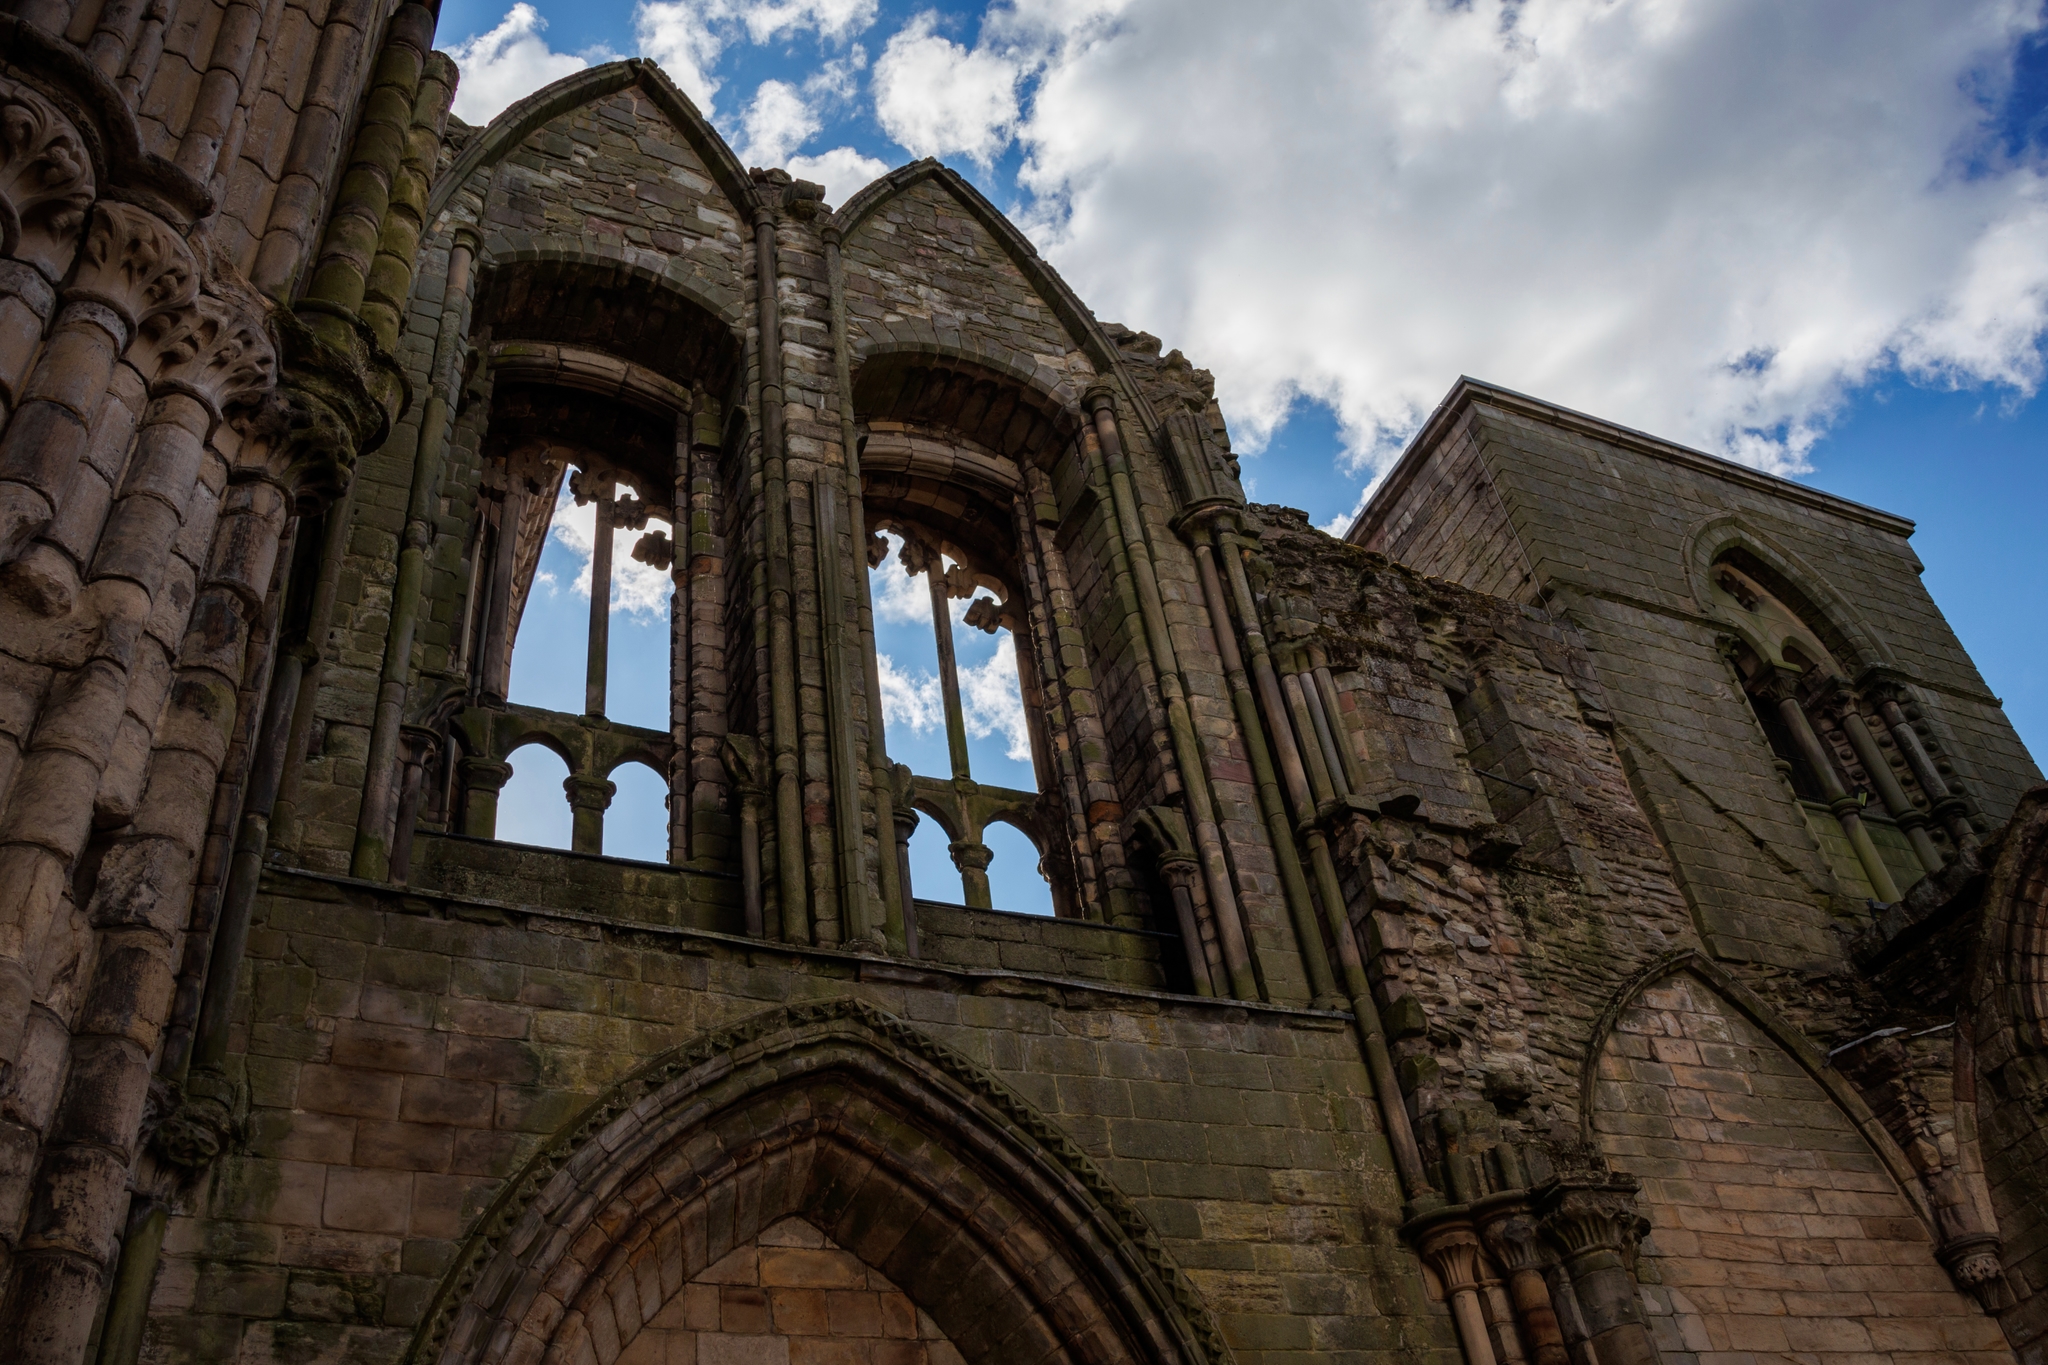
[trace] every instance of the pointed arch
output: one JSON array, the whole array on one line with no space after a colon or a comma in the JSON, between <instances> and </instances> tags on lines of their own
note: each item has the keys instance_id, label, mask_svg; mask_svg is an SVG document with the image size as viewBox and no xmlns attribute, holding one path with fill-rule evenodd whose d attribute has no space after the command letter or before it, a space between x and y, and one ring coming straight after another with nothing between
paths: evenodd
<instances>
[{"instance_id":1,"label":"pointed arch","mask_svg":"<svg viewBox=\"0 0 2048 1365\"><path fill-rule=\"evenodd\" d=\"M1680 554L1695 607L1702 615L1720 620L1709 589L1715 562L1736 550L1767 570L1780 584L1767 584L1775 593L1781 585L1788 590L1787 605L1802 613L1813 613L1806 624L1820 633L1823 643L1834 644L1826 637L1831 633L1848 646L1858 672L1873 665L1897 666L1882 634L1871 628L1858 609L1797 554L1781 546L1738 514L1726 514L1702 520L1685 533Z\"/></svg>"},{"instance_id":2,"label":"pointed arch","mask_svg":"<svg viewBox=\"0 0 2048 1365\"><path fill-rule=\"evenodd\" d=\"M780 1217L799 1212L909 1292L972 1362L1008 1360L1225 1365L1230 1356L1207 1309L1141 1216L1067 1137L989 1074L908 1024L862 1001L845 999L768 1011L656 1058L619 1083L551 1139L505 1187L458 1253L411 1347L409 1361L479 1362L540 1357L553 1344L572 1360L586 1341L599 1361L613 1359L682 1282Z\"/></svg>"},{"instance_id":3,"label":"pointed arch","mask_svg":"<svg viewBox=\"0 0 2048 1365\"><path fill-rule=\"evenodd\" d=\"M1657 958L1614 993L1591 1029L1582 1057L1579 1103L1580 1138L1589 1147L1596 1146L1595 1118L1601 1059L1625 1012L1653 987L1681 973L1695 977L1781 1048L1827 1095L1869 1145L1924 1224L1934 1231L1933 1218L1926 1206L1922 1186L1907 1157L1846 1078L1833 1069L1805 1035L1785 1021L1773 1008L1718 964L1695 949L1686 949Z\"/></svg>"},{"instance_id":4,"label":"pointed arch","mask_svg":"<svg viewBox=\"0 0 2048 1365\"><path fill-rule=\"evenodd\" d=\"M578 71L508 106L469 143L431 190L426 218L430 223L445 209L452 195L478 171L495 165L534 132L565 113L636 84L660 107L709 169L715 182L736 209L749 202L751 181L731 149L692 102L653 61L633 58Z\"/></svg>"}]
</instances>

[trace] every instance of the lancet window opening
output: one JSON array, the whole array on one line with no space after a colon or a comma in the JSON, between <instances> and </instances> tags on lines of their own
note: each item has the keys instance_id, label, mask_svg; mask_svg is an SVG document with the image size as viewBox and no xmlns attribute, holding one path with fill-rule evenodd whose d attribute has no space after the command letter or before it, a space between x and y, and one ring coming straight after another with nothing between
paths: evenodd
<instances>
[{"instance_id":1,"label":"lancet window opening","mask_svg":"<svg viewBox=\"0 0 2048 1365\"><path fill-rule=\"evenodd\" d=\"M1741 627L1727 649L1779 769L1799 799L1825 809L1837 820L1877 901L1892 903L1922 874L1938 873L1955 851L1975 839L1962 802L1939 772L1906 710L1905 688L1867 669L1857 669L1838 653L1847 643L1812 612L1797 609L1765 568L1732 553L1715 564L1711 578L1718 608ZM1880 814L1900 832L1910 848L1911 865L1885 859L1866 817Z\"/></svg>"}]
</instances>

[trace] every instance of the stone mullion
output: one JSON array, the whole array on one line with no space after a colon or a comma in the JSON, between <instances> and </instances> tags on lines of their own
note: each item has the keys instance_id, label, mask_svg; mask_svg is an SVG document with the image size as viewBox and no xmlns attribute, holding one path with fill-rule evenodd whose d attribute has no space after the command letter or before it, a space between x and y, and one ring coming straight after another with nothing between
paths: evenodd
<instances>
[{"instance_id":1,"label":"stone mullion","mask_svg":"<svg viewBox=\"0 0 2048 1365\"><path fill-rule=\"evenodd\" d=\"M593 504L594 522L586 652L586 675L584 715L602 720L606 713L608 684L609 645L614 549L613 545L614 475L608 470L594 475L586 472L589 498Z\"/></svg>"},{"instance_id":2,"label":"stone mullion","mask_svg":"<svg viewBox=\"0 0 2048 1365\"><path fill-rule=\"evenodd\" d=\"M1862 714L1857 699L1850 695L1842 698L1840 726L1871 783L1876 788L1887 811L1905 833L1924 872L1935 873L1942 870L1944 862L1926 829L1927 816L1910 801Z\"/></svg>"},{"instance_id":3,"label":"stone mullion","mask_svg":"<svg viewBox=\"0 0 2048 1365\"><path fill-rule=\"evenodd\" d=\"M173 958L235 713L250 633L267 591L288 506L285 494L272 484L239 484L223 507L207 579L180 654L179 682L159 730L148 790L129 834L103 861L88 914L95 925L119 936L95 967L75 1035L60 1116L38 1170L34 1199L0 1315L0 1326L19 1347L24 1365L74 1365L91 1330L104 1277L113 1258L157 1035L173 988Z\"/></svg>"},{"instance_id":4,"label":"stone mullion","mask_svg":"<svg viewBox=\"0 0 2048 1365\"><path fill-rule=\"evenodd\" d=\"M1917 782L1929 800L1935 817L1943 820L1952 841L1958 850L1973 846L1976 841L1965 812L1964 803L1950 791L1945 779L1923 745L1917 733L1896 696L1885 696L1880 704L1880 714L1899 749L1904 754Z\"/></svg>"}]
</instances>

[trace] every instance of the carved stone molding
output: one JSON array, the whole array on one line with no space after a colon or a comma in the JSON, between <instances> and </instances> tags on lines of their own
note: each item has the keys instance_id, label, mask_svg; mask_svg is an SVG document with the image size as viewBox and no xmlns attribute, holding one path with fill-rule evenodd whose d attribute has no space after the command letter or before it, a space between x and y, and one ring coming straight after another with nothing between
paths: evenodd
<instances>
[{"instance_id":1,"label":"carved stone molding","mask_svg":"<svg viewBox=\"0 0 2048 1365\"><path fill-rule=\"evenodd\" d=\"M158 366L154 390L186 393L202 403L218 418L225 411L254 401L277 382L277 355L263 321L230 303L203 293L192 308L181 316L180 325L164 336L157 348Z\"/></svg>"},{"instance_id":2,"label":"carved stone molding","mask_svg":"<svg viewBox=\"0 0 2048 1365\"><path fill-rule=\"evenodd\" d=\"M62 278L78 246L78 235L95 195L95 178L87 149L76 128L48 101L19 83L0 78L0 254L32 263L52 281Z\"/></svg>"}]
</instances>

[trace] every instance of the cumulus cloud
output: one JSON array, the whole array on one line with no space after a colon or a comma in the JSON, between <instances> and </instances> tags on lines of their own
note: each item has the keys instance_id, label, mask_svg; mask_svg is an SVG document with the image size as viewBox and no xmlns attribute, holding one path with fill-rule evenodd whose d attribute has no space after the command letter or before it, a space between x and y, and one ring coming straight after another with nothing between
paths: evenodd
<instances>
[{"instance_id":1,"label":"cumulus cloud","mask_svg":"<svg viewBox=\"0 0 2048 1365\"><path fill-rule=\"evenodd\" d=\"M673 585L671 574L631 558L632 549L645 531L617 529L613 532L611 611L666 621ZM550 525L549 536L577 558L576 574L566 588L551 573L539 573L535 582L550 592L567 591L587 601L591 593L593 552L596 542L595 504L577 505L565 478ZM657 520L648 529L666 529Z\"/></svg>"},{"instance_id":2,"label":"cumulus cloud","mask_svg":"<svg viewBox=\"0 0 2048 1365\"><path fill-rule=\"evenodd\" d=\"M540 34L547 22L532 5L520 0L491 31L449 46L448 52L458 66L460 77L452 109L456 117L473 124L484 124L514 101L549 83L587 67L586 57L551 51Z\"/></svg>"},{"instance_id":3,"label":"cumulus cloud","mask_svg":"<svg viewBox=\"0 0 2048 1365\"><path fill-rule=\"evenodd\" d=\"M1024 154L1022 220L1095 310L1158 333L1212 370L1242 447L1255 451L1300 397L1322 399L1336 410L1361 483L1383 465L1462 372L1784 472L1795 472L1850 390L1895 366L1919 381L2033 391L2042 379L2041 337L2048 320L2048 190L2040 159L1999 147L1992 131L2018 41L2042 21L2038 0L1899 0L1878 24L1853 0L1790 7L1767 0L1377 0L1346 6L1247 6L1232 0L1013 0L990 10L971 49L946 39L923 17L892 38L874 73L882 126L912 151L990 160L1014 140Z\"/></svg>"},{"instance_id":4,"label":"cumulus cloud","mask_svg":"<svg viewBox=\"0 0 2048 1365\"><path fill-rule=\"evenodd\" d=\"M1022 700L1013 642L1007 629L998 631L991 656L977 663L962 662L957 665L964 723L971 738L1002 737L1007 758L1028 763L1031 759L1028 726ZM877 652L885 720L890 726L917 733L944 729L943 689L934 667L907 667L896 663L889 653ZM902 540L892 533L883 532L890 548L884 561L870 572L870 592L878 623L931 628L931 593L924 577L905 574L897 554ZM969 642L960 650L963 656L987 638L961 626L969 601L955 598L948 603L956 641L965 633ZM919 652L937 659L934 644Z\"/></svg>"},{"instance_id":5,"label":"cumulus cloud","mask_svg":"<svg viewBox=\"0 0 2048 1365\"><path fill-rule=\"evenodd\" d=\"M864 32L875 21L878 0L640 0L634 11L635 36L642 54L654 59L709 117L722 82L713 71L721 55L742 33L756 45L812 30L824 41L840 42Z\"/></svg>"},{"instance_id":6,"label":"cumulus cloud","mask_svg":"<svg viewBox=\"0 0 2048 1365\"><path fill-rule=\"evenodd\" d=\"M877 119L891 138L917 156L962 155L986 166L1009 140L1019 115L1017 87L1026 67L1005 47L983 44L971 50L937 33L938 15L928 12L919 15L890 39L876 64L873 83Z\"/></svg>"}]
</instances>

